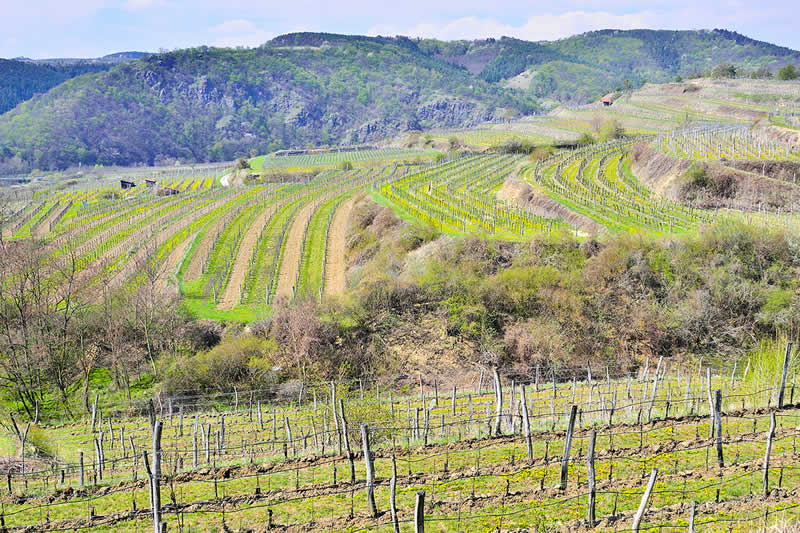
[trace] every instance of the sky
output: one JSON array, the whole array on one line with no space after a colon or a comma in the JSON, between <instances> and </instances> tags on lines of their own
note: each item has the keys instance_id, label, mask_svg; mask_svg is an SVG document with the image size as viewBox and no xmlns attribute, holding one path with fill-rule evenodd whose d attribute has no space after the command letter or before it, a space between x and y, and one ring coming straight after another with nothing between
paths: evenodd
<instances>
[{"instance_id":1,"label":"sky","mask_svg":"<svg viewBox=\"0 0 800 533\"><path fill-rule=\"evenodd\" d=\"M726 28L751 37L800 50L800 15L794 0L733 1L711 0L659 0L652 2L617 0L598 2L575 0L510 0L506 1L466 0L408 0L387 2L360 0L322 1L318 0L87 0L4 0L0 23L0 58L96 57L120 51L154 52L201 45L218 46L257 46L280 34L298 31L322 31L336 33L440 38L445 40L511 36L529 40L553 40L592 30L608 28L697 29Z\"/></svg>"}]
</instances>

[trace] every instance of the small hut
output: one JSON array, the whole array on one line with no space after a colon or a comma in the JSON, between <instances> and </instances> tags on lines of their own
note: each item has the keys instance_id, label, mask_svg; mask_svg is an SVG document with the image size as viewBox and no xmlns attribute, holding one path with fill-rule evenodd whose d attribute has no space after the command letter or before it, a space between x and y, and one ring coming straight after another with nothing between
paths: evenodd
<instances>
[{"instance_id":1,"label":"small hut","mask_svg":"<svg viewBox=\"0 0 800 533\"><path fill-rule=\"evenodd\" d=\"M135 188L136 186L135 182L125 179L121 179L120 182L121 189L124 190Z\"/></svg>"},{"instance_id":2,"label":"small hut","mask_svg":"<svg viewBox=\"0 0 800 533\"><path fill-rule=\"evenodd\" d=\"M151 178L146 178L145 181L146 187L150 188L155 187L156 183L156 180Z\"/></svg>"},{"instance_id":3,"label":"small hut","mask_svg":"<svg viewBox=\"0 0 800 533\"><path fill-rule=\"evenodd\" d=\"M601 99L601 103L604 105L602 106L611 106L613 102L612 98L609 96L605 96Z\"/></svg>"}]
</instances>

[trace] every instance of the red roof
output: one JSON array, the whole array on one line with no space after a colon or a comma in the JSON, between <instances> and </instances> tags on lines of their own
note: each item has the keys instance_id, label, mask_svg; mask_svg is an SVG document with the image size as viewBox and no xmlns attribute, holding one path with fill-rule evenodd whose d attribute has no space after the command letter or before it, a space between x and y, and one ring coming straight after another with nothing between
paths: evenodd
<instances>
[{"instance_id":1,"label":"red roof","mask_svg":"<svg viewBox=\"0 0 800 533\"><path fill-rule=\"evenodd\" d=\"M602 98L601 102L604 103L611 103L612 101L612 99L608 96L606 96Z\"/></svg>"}]
</instances>

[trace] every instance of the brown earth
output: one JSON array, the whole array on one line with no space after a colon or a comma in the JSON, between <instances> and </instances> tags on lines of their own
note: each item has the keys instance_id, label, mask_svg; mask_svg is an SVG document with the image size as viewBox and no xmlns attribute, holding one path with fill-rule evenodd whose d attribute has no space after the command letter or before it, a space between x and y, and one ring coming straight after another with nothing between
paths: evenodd
<instances>
[{"instance_id":1,"label":"brown earth","mask_svg":"<svg viewBox=\"0 0 800 533\"><path fill-rule=\"evenodd\" d=\"M307 204L299 211L294 220L287 235L283 258L279 268L278 281L275 295L277 299L282 299L289 300L292 298L294 286L301 257L303 244L303 237L306 224L311 217L316 206L316 202L312 201Z\"/></svg>"},{"instance_id":2,"label":"brown earth","mask_svg":"<svg viewBox=\"0 0 800 533\"><path fill-rule=\"evenodd\" d=\"M560 218L590 234L604 233L605 228L587 216L575 212L530 185L512 177L506 180L503 186L497 194L498 198L518 206L534 214L550 218Z\"/></svg>"},{"instance_id":3,"label":"brown earth","mask_svg":"<svg viewBox=\"0 0 800 533\"><path fill-rule=\"evenodd\" d=\"M55 209L32 230L32 236L41 237L49 233L51 224L60 219L71 206L70 202L60 206Z\"/></svg>"},{"instance_id":4,"label":"brown earth","mask_svg":"<svg viewBox=\"0 0 800 533\"><path fill-rule=\"evenodd\" d=\"M178 283L174 276L189 246L197 233L190 235L179 244L168 256L166 260L161 267L159 277L156 283L157 292L164 294L169 293L170 298L179 296L179 288Z\"/></svg>"},{"instance_id":5,"label":"brown earth","mask_svg":"<svg viewBox=\"0 0 800 533\"><path fill-rule=\"evenodd\" d=\"M520 179L519 172L526 163L524 161L514 169L497 193L497 198L518 206L536 215L551 218L560 218L577 227L589 234L601 233L605 231L604 227L585 215L574 212L560 203L546 195L546 194Z\"/></svg>"},{"instance_id":6,"label":"brown earth","mask_svg":"<svg viewBox=\"0 0 800 533\"><path fill-rule=\"evenodd\" d=\"M761 170L769 167L776 176L788 178L788 172L794 173L798 167L788 162L732 161L697 161L705 169L709 180L709 186L700 188L690 186L682 176L690 167L693 162L664 154L644 143L634 145L632 152L632 171L639 180L657 193L679 201L691 201L696 207L711 208L730 208L744 210L755 210L762 206L773 208L783 208L800 203L800 187L770 176L768 171L765 176L760 175ZM757 174L746 169L757 170Z\"/></svg>"},{"instance_id":7,"label":"brown earth","mask_svg":"<svg viewBox=\"0 0 800 533\"><path fill-rule=\"evenodd\" d=\"M356 201L356 197L351 197L342 204L336 212L332 221L327 246L327 251L325 269L325 282L324 291L326 295L340 295L344 293L346 282L345 275L346 267L345 263L346 237L352 211Z\"/></svg>"},{"instance_id":8,"label":"brown earth","mask_svg":"<svg viewBox=\"0 0 800 533\"><path fill-rule=\"evenodd\" d=\"M226 310L233 309L239 302L240 294L239 290L247 275L250 265L249 263L256 246L258 242L261 231L266 227L273 214L279 209L280 205L276 204L269 207L257 215L255 222L248 228L239 246L235 260L231 270L231 274L217 309Z\"/></svg>"}]
</instances>

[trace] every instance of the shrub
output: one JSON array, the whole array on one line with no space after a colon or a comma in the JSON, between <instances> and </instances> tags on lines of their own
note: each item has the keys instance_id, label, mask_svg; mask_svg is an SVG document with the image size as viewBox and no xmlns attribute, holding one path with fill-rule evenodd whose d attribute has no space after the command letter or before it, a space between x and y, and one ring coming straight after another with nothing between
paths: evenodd
<instances>
[{"instance_id":1,"label":"shrub","mask_svg":"<svg viewBox=\"0 0 800 533\"><path fill-rule=\"evenodd\" d=\"M737 74L737 70L735 66L727 62L723 62L714 67L711 72L711 78L735 78Z\"/></svg>"},{"instance_id":2,"label":"shrub","mask_svg":"<svg viewBox=\"0 0 800 533\"><path fill-rule=\"evenodd\" d=\"M776 77L780 80L788 81L797 79L800 75L796 68L793 64L788 64L778 70Z\"/></svg>"},{"instance_id":3,"label":"shrub","mask_svg":"<svg viewBox=\"0 0 800 533\"><path fill-rule=\"evenodd\" d=\"M624 130L617 120L613 119L608 119L600 127L598 131L598 138L601 142L624 137Z\"/></svg>"},{"instance_id":4,"label":"shrub","mask_svg":"<svg viewBox=\"0 0 800 533\"><path fill-rule=\"evenodd\" d=\"M687 184L697 188L705 188L709 183L709 179L705 168L703 165L693 161L690 167L683 175L683 178Z\"/></svg>"}]
</instances>

